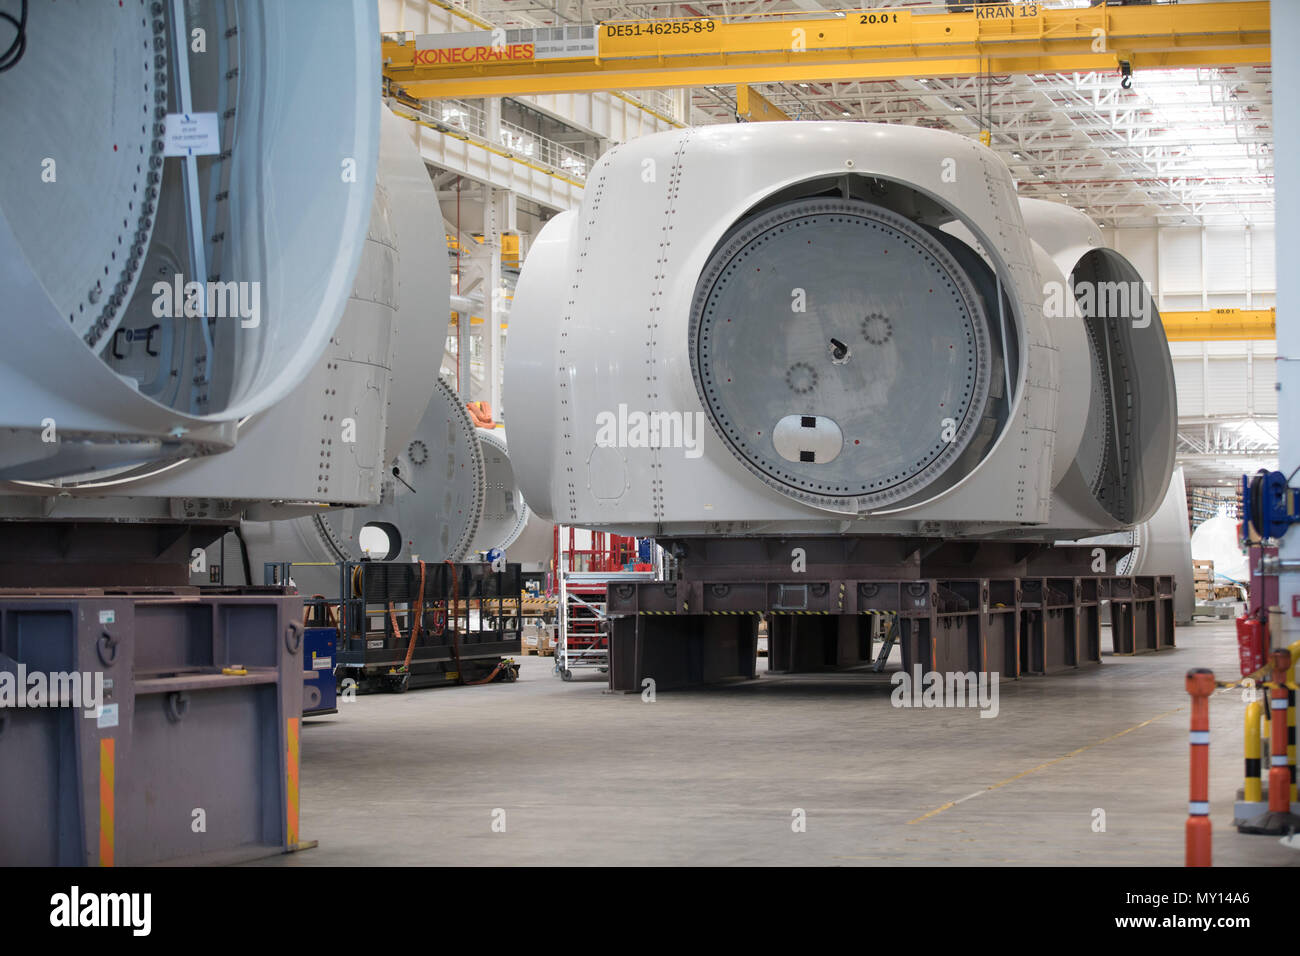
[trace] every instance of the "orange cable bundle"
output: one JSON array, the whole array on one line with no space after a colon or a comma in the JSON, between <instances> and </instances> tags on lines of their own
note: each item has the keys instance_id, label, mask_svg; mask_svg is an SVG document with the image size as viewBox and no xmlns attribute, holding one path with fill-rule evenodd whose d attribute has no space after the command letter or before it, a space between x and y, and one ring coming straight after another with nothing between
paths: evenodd
<instances>
[{"instance_id":1,"label":"orange cable bundle","mask_svg":"<svg viewBox=\"0 0 1300 956\"><path fill-rule=\"evenodd\" d=\"M424 561L420 561L420 579L419 590L416 601L414 619L412 623L410 636L403 666L403 670L408 670L413 654L416 639L422 627L423 603L426 573L426 566ZM391 599L386 606L394 634L400 638L401 631Z\"/></svg>"}]
</instances>

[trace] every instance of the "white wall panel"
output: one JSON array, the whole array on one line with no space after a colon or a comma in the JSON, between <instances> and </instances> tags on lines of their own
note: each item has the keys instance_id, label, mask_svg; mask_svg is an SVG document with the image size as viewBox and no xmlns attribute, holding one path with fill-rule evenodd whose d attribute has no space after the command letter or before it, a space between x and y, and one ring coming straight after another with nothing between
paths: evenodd
<instances>
[{"instance_id":1,"label":"white wall panel","mask_svg":"<svg viewBox=\"0 0 1300 956\"><path fill-rule=\"evenodd\" d=\"M1205 261L1206 290L1212 293L1237 293L1237 301L1221 303L1225 306L1245 307L1244 295L1248 280L1247 251L1247 239L1245 229L1206 228L1205 233ZM1215 307L1215 303L1210 303L1211 307Z\"/></svg>"},{"instance_id":2,"label":"white wall panel","mask_svg":"<svg viewBox=\"0 0 1300 956\"><path fill-rule=\"evenodd\" d=\"M1275 232L1273 226L1256 226L1247 232L1246 227L1202 227L1187 226L1137 229L1103 229L1105 240L1129 259L1152 286L1164 310L1175 311L1208 308L1267 308L1273 306L1276 283L1274 246Z\"/></svg>"},{"instance_id":3,"label":"white wall panel","mask_svg":"<svg viewBox=\"0 0 1300 956\"><path fill-rule=\"evenodd\" d=\"M1154 228L1141 229L1114 229L1106 238L1113 243L1113 247L1123 255L1132 263L1144 280L1151 284L1153 291L1158 293L1158 269L1159 263L1158 230Z\"/></svg>"},{"instance_id":4,"label":"white wall panel","mask_svg":"<svg viewBox=\"0 0 1300 956\"><path fill-rule=\"evenodd\" d=\"M1173 364L1175 376L1177 403L1180 417L1199 417L1205 415L1203 380L1203 358L1198 355L1190 359L1180 359L1176 357Z\"/></svg>"},{"instance_id":5,"label":"white wall panel","mask_svg":"<svg viewBox=\"0 0 1300 956\"><path fill-rule=\"evenodd\" d=\"M1277 284L1275 262L1275 229L1271 225L1252 228L1251 245L1252 285L1254 300L1252 307L1258 308L1272 307L1274 303L1274 293Z\"/></svg>"},{"instance_id":6,"label":"white wall panel","mask_svg":"<svg viewBox=\"0 0 1300 956\"><path fill-rule=\"evenodd\" d=\"M1160 299L1162 311L1196 311L1202 308L1202 296L1200 292L1182 295L1163 292Z\"/></svg>"},{"instance_id":7,"label":"white wall panel","mask_svg":"<svg viewBox=\"0 0 1300 956\"><path fill-rule=\"evenodd\" d=\"M1225 308L1241 309L1246 307L1245 294L1243 290L1229 293L1209 293L1206 298L1206 308L1212 309Z\"/></svg>"},{"instance_id":8,"label":"white wall panel","mask_svg":"<svg viewBox=\"0 0 1300 956\"><path fill-rule=\"evenodd\" d=\"M1225 418L1269 417L1277 413L1276 372L1276 345L1270 341L1243 342L1170 343L1174 369L1180 418L1218 417Z\"/></svg>"},{"instance_id":9,"label":"white wall panel","mask_svg":"<svg viewBox=\"0 0 1300 956\"><path fill-rule=\"evenodd\" d=\"M1235 357L1211 357L1206 364L1204 414L1213 417L1240 415L1245 416L1250 413L1250 395L1247 389L1247 370L1245 356Z\"/></svg>"},{"instance_id":10,"label":"white wall panel","mask_svg":"<svg viewBox=\"0 0 1300 956\"><path fill-rule=\"evenodd\" d=\"M1160 231L1159 246L1160 273L1157 279L1159 291L1167 295L1193 293L1200 294L1202 290L1201 265L1201 229L1164 229Z\"/></svg>"}]
</instances>

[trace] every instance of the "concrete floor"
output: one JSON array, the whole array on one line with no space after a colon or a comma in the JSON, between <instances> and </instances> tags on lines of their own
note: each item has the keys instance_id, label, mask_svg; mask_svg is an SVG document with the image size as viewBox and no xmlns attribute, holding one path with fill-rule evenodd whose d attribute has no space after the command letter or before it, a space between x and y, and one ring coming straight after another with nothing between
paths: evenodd
<instances>
[{"instance_id":1,"label":"concrete floor","mask_svg":"<svg viewBox=\"0 0 1300 956\"><path fill-rule=\"evenodd\" d=\"M1188 668L1208 665L1223 679L1237 676L1235 637L1230 621L1179 628L1175 651L1130 658L1107 656L1099 669L1001 684L999 716L981 720L978 710L895 709L884 675L773 676L697 691L660 692L654 702L606 692L603 676L590 672L566 684L552 673L552 658L523 657L520 682L360 697L336 715L306 722L302 736L302 836L320 847L267 861L273 865L516 864L1182 865L1187 786L1189 708L1182 677ZM1272 838L1240 836L1230 825L1242 768L1240 691L1224 691L1212 697L1211 793L1215 864L1296 865L1300 855ZM806 812L806 832L792 832L794 809ZM1094 809L1105 810L1105 832L1093 832ZM504 810L505 832L493 832L494 810Z\"/></svg>"}]
</instances>

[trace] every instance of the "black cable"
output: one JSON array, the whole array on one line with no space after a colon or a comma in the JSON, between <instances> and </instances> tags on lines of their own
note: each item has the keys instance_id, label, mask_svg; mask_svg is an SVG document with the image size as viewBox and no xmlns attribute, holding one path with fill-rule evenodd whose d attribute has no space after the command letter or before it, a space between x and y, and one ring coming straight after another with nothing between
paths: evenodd
<instances>
[{"instance_id":1,"label":"black cable","mask_svg":"<svg viewBox=\"0 0 1300 956\"><path fill-rule=\"evenodd\" d=\"M20 13L17 19L11 14L6 12L0 12L0 19L12 25L17 33L7 49L0 56L0 72L4 72L17 65L24 55L26 48L26 30L28 14L28 0L21 0Z\"/></svg>"},{"instance_id":2,"label":"black cable","mask_svg":"<svg viewBox=\"0 0 1300 956\"><path fill-rule=\"evenodd\" d=\"M232 529L239 543L245 580L245 585L253 585L252 579L249 550L240 527L237 526Z\"/></svg>"}]
</instances>

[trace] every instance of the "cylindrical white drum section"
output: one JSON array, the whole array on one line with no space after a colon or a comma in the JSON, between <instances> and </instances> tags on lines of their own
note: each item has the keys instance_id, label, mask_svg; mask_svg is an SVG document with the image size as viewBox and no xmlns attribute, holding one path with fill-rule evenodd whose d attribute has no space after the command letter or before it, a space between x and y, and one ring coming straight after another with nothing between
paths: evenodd
<instances>
[{"instance_id":1,"label":"cylindrical white drum section","mask_svg":"<svg viewBox=\"0 0 1300 956\"><path fill-rule=\"evenodd\" d=\"M1148 520L1163 500L1173 468L1177 414L1172 362L1160 317L1150 287L1133 265L1118 252L1105 246L1100 229L1086 214L1059 203L1022 198L1021 209L1034 242L1050 256L1061 274L1044 280L1044 315L1050 328L1077 340L1081 329L1084 347L1063 350L1063 366L1072 370L1087 361L1086 389L1070 388L1075 400L1064 403L1063 416L1072 415L1071 409L1086 409L1076 448L1058 447L1058 461L1070 467L1055 474L1056 495L1079 513L1126 525Z\"/></svg>"},{"instance_id":2,"label":"cylindrical white drum section","mask_svg":"<svg viewBox=\"0 0 1300 956\"><path fill-rule=\"evenodd\" d=\"M137 1L116 5L33 4L29 11L26 54L5 76L5 95L0 100L0 274L7 301L0 318L9 345L0 356L0 478L30 479L58 477L225 450L234 442L234 422L276 404L306 375L326 345L348 297L370 214L380 107L372 83L378 69L377 10L363 1L322 5L299 0L185 6L185 23L174 18L179 4ZM51 88L79 104L75 111L45 108ZM192 50L196 29L206 38L203 52Z\"/></svg>"},{"instance_id":3,"label":"cylindrical white drum section","mask_svg":"<svg viewBox=\"0 0 1300 956\"><path fill-rule=\"evenodd\" d=\"M511 309L509 339L505 355L504 393L512 429L512 444L522 466L515 468L516 480L532 512L547 520L553 520L552 491L553 457L561 441L566 395L566 363L573 361L570 350L561 348L560 326L566 303L564 296L568 282L573 233L578 221L577 212L563 212L551 219L532 242L518 280Z\"/></svg>"}]
</instances>

